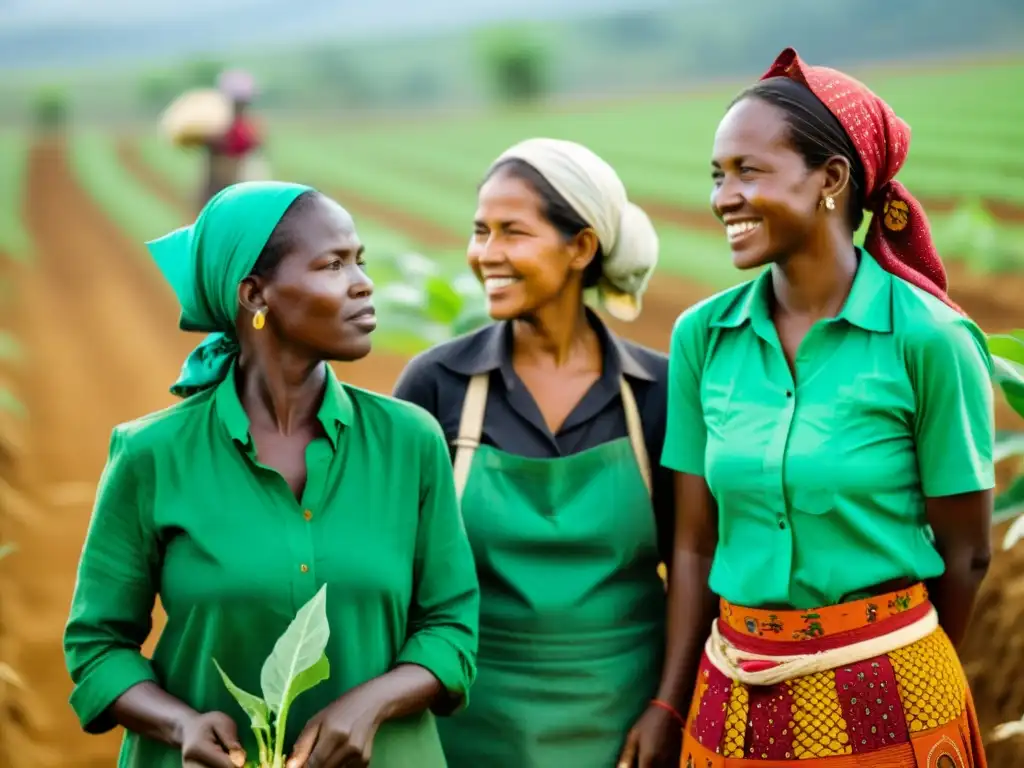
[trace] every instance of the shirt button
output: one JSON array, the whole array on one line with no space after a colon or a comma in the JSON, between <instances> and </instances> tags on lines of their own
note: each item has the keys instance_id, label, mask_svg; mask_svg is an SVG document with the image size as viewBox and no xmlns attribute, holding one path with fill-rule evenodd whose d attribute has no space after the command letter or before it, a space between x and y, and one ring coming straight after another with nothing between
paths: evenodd
<instances>
[{"instance_id":1,"label":"shirt button","mask_svg":"<svg viewBox=\"0 0 1024 768\"><path fill-rule=\"evenodd\" d=\"M306 521L310 521L313 517L313 513L309 510L308 509L304 511L303 516Z\"/></svg>"},{"instance_id":2,"label":"shirt button","mask_svg":"<svg viewBox=\"0 0 1024 768\"><path fill-rule=\"evenodd\" d=\"M786 526L785 522L782 520L778 520L778 525L781 530L784 530Z\"/></svg>"},{"instance_id":3,"label":"shirt button","mask_svg":"<svg viewBox=\"0 0 1024 768\"><path fill-rule=\"evenodd\" d=\"M300 566L300 570L302 573L306 573L310 570L307 564L301 564Z\"/></svg>"},{"instance_id":4,"label":"shirt button","mask_svg":"<svg viewBox=\"0 0 1024 768\"><path fill-rule=\"evenodd\" d=\"M790 390L786 390L786 394L785 392L787 398L792 398L793 394L794 393Z\"/></svg>"}]
</instances>

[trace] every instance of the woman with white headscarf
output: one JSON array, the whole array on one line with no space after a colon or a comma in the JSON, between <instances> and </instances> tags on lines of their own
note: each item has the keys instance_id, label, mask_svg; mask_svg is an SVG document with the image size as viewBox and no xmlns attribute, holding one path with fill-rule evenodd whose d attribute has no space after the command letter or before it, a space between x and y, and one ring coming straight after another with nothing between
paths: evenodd
<instances>
[{"instance_id":1,"label":"woman with white headscarf","mask_svg":"<svg viewBox=\"0 0 1024 768\"><path fill-rule=\"evenodd\" d=\"M658 465L665 431L667 357L616 337L584 302L591 294L609 315L627 321L635 319L658 255L658 238L648 216L631 202L615 170L585 147L561 140L531 139L510 148L491 165L481 186L467 261L485 289L492 325L423 352L409 363L396 386L395 395L423 406L439 421L451 444L464 520L475 556L481 589L480 640L477 677L467 709L440 725L449 768L552 768L614 766L634 725L644 715L625 764L678 766L680 726L675 709L657 699L665 645L665 592L656 568L671 555L674 502L671 476Z\"/></svg>"}]
</instances>

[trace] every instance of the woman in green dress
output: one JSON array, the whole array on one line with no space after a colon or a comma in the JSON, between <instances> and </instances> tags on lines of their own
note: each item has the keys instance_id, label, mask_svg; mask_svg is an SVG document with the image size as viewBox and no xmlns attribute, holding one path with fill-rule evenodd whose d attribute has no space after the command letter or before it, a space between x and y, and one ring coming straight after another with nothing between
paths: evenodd
<instances>
[{"instance_id":1,"label":"woman in green dress","mask_svg":"<svg viewBox=\"0 0 1024 768\"><path fill-rule=\"evenodd\" d=\"M336 768L352 766L443 768L445 764L433 714L446 715L464 704L475 670L479 601L472 556L459 516L446 444L437 424L417 407L339 382L326 360L352 361L368 355L375 318L361 244L350 216L340 205L306 186L254 182L231 186L214 196L193 224L148 244L150 251L181 302L181 329L213 332L189 358L172 390L183 402L115 428L83 552L65 637L66 660L74 683L71 703L86 731L99 734L120 725L127 729L118 764L121 768L231 767L257 757L247 719L219 677L213 658L241 689L259 694L262 663L299 608L327 584L330 677L294 702L285 727L292 768ZM168 619L151 661L140 654L158 595Z\"/></svg>"},{"instance_id":2,"label":"woman in green dress","mask_svg":"<svg viewBox=\"0 0 1024 768\"><path fill-rule=\"evenodd\" d=\"M667 357L616 337L584 303L584 291L592 288L607 311L625 321L635 318L658 253L657 233L641 209L630 203L615 170L587 149L571 142L537 139L514 146L495 161L480 188L468 262L484 286L492 325L427 351L408 363L394 394L424 407L437 418L454 450L455 476L481 587L479 672L468 711L444 723L440 735L451 768L609 768L615 764L633 724L650 708L638 740L640 765L677 765L680 727L670 710L655 702L663 656L665 593L656 569L671 547L674 503L670 475L649 459L660 455L665 426Z\"/></svg>"}]
</instances>

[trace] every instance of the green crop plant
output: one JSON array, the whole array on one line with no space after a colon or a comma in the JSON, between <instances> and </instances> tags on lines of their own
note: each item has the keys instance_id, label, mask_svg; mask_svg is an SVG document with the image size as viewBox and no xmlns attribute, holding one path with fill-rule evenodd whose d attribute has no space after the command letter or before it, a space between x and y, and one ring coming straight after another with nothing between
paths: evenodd
<instances>
[{"instance_id":1,"label":"green crop plant","mask_svg":"<svg viewBox=\"0 0 1024 768\"><path fill-rule=\"evenodd\" d=\"M258 746L259 762L247 762L247 768L283 768L287 719L290 706L298 696L329 678L330 666L325 651L330 632L326 609L326 584L298 612L293 620L276 642L262 669L260 679L262 698L244 690L233 683L216 659L212 660L228 690L248 717Z\"/></svg>"},{"instance_id":2,"label":"green crop plant","mask_svg":"<svg viewBox=\"0 0 1024 768\"><path fill-rule=\"evenodd\" d=\"M438 343L480 327L489 322L482 290L475 276L461 269L456 276L443 269L437 262L417 253L407 252L386 258L386 267L395 273L396 278L375 292L375 302L382 317L387 320L389 330L413 336L428 345Z\"/></svg>"},{"instance_id":3,"label":"green crop plant","mask_svg":"<svg viewBox=\"0 0 1024 768\"><path fill-rule=\"evenodd\" d=\"M994 378L1008 403L1018 415L1024 417L1024 330L1016 330L1009 333L989 335L988 344L994 365ZM1003 548L1008 549L1024 538L1024 472L1020 472L1009 487L997 496L995 503L995 522L1013 521L1004 537ZM1012 431L997 434L996 460L1014 457L1024 457L1024 432Z\"/></svg>"},{"instance_id":4,"label":"green crop plant","mask_svg":"<svg viewBox=\"0 0 1024 768\"><path fill-rule=\"evenodd\" d=\"M1024 328L1009 333L989 335L988 344L995 367L994 377L1009 404L1018 415L1024 418ZM997 522L1012 521L1003 538L1002 547L1007 550L1019 543L1024 537L1024 472L1023 470L995 500L995 518ZM996 459L1000 460L1011 456L1024 457L1024 432L1008 432L997 435ZM992 737L993 741L1000 741L1017 736L1024 736L1024 717L1018 720L999 725L994 731Z\"/></svg>"}]
</instances>

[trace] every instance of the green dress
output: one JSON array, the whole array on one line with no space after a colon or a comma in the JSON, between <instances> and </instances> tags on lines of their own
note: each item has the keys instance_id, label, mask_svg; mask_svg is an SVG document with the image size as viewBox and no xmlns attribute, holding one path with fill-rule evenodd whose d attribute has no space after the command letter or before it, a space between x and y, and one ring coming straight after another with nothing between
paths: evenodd
<instances>
[{"instance_id":1,"label":"green dress","mask_svg":"<svg viewBox=\"0 0 1024 768\"><path fill-rule=\"evenodd\" d=\"M220 710L234 717L250 757L257 754L245 715L226 690L211 660L215 657L236 684L259 695L261 664L298 609L325 584L331 633L327 651L331 667L329 679L298 698L289 715L287 731L289 747L311 716L352 688L407 662L433 671L457 702L464 698L474 676L479 592L469 546L459 516L448 449L437 423L418 407L340 383L330 371L319 417L326 435L311 442L306 453L308 480L300 503L279 473L260 464L235 387L234 367L222 382L170 408L116 428L82 556L65 639L65 654L74 685L71 703L85 730L98 734L115 727L107 709L128 687L151 680L199 711ZM432 712L384 724L375 738L373 768L443 768L445 763ZM181 768L180 752L127 731L118 763L119 768ZM151 661L139 649L151 629L151 612L158 594L168 618Z\"/></svg>"},{"instance_id":2,"label":"green dress","mask_svg":"<svg viewBox=\"0 0 1024 768\"><path fill-rule=\"evenodd\" d=\"M489 375L472 378L463 409L455 466L456 488L462 488L462 513L475 557L481 590L480 649L472 703L465 712L438 724L450 768L601 768L614 766L626 734L656 693L663 661L665 592L657 571L659 560L646 454L637 408L625 379L620 380L630 436L559 459L525 459L479 443Z\"/></svg>"}]
</instances>

